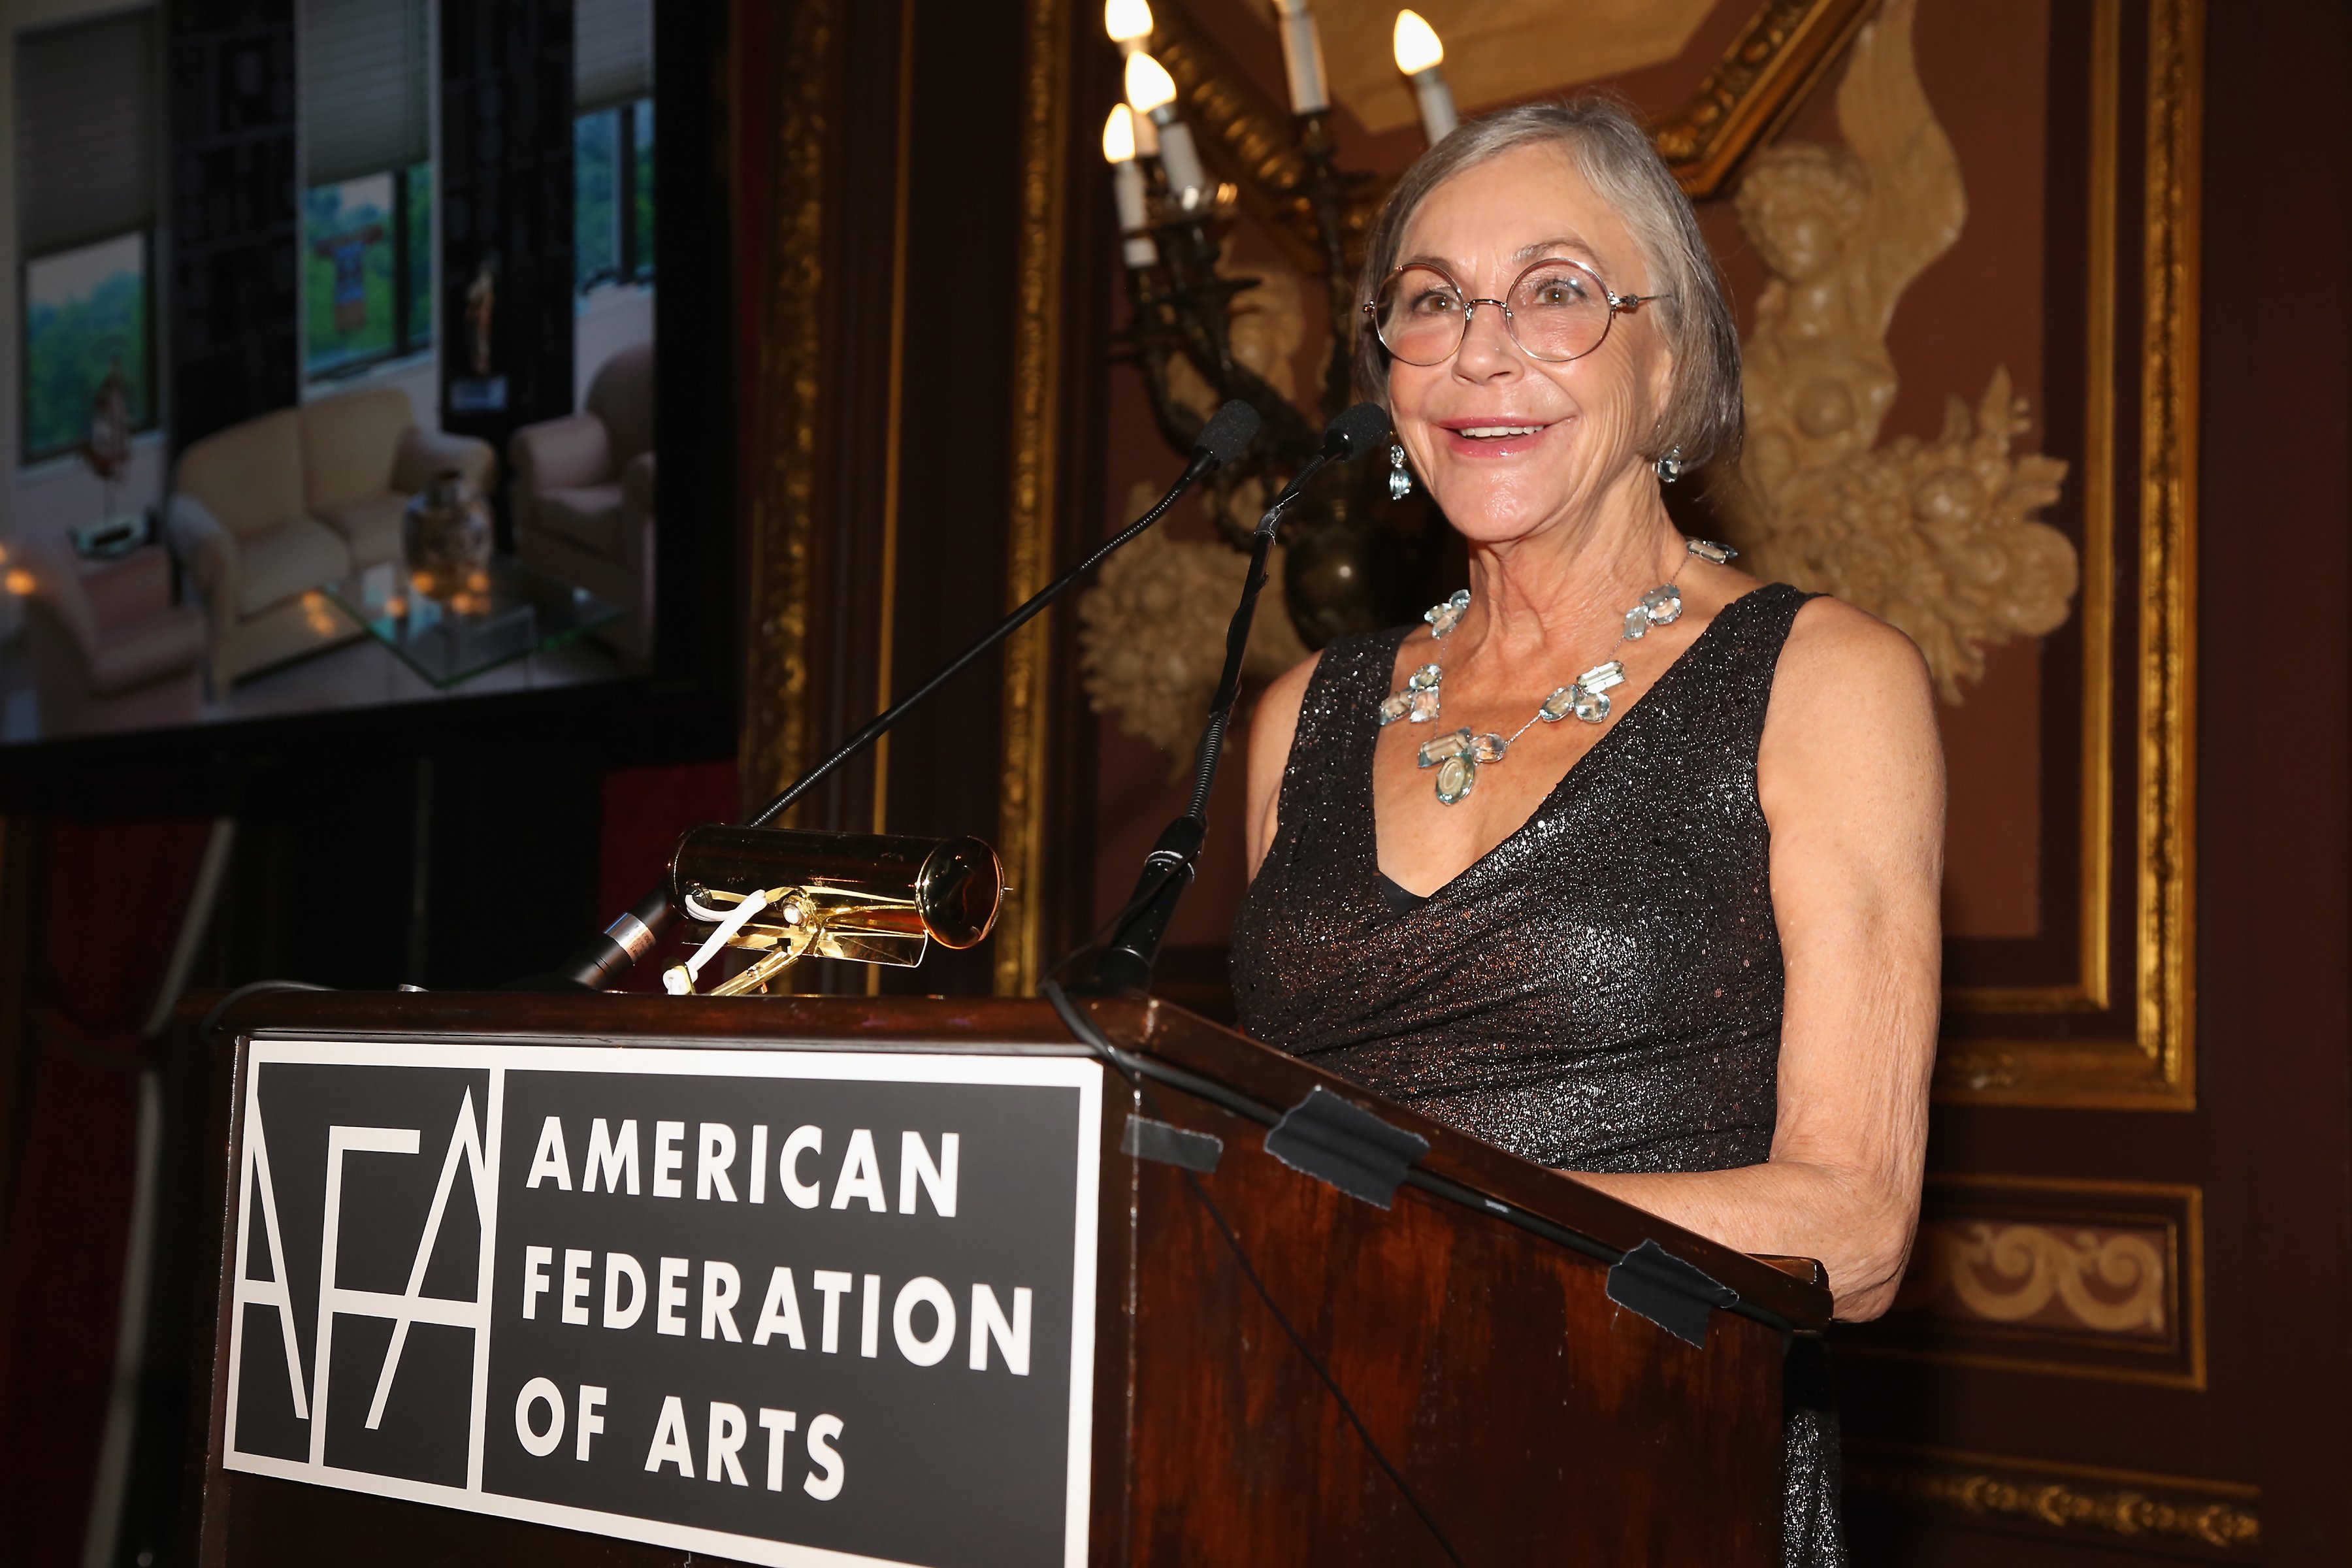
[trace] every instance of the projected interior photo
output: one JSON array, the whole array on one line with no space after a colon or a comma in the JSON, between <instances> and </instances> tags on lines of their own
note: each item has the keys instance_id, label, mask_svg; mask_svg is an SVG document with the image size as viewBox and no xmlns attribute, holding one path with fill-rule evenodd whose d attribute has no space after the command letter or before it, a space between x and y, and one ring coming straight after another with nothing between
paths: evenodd
<instances>
[{"instance_id":1,"label":"projected interior photo","mask_svg":"<svg viewBox=\"0 0 2352 1568\"><path fill-rule=\"evenodd\" d=\"M521 12L431 0L296 0L275 28L227 23L203 6L71 0L14 29L5 118L16 199L0 209L0 240L16 262L0 279L0 450L8 454L0 528L0 744L578 685L642 673L654 652L656 181L653 27L649 0L575 0Z\"/></svg>"}]
</instances>

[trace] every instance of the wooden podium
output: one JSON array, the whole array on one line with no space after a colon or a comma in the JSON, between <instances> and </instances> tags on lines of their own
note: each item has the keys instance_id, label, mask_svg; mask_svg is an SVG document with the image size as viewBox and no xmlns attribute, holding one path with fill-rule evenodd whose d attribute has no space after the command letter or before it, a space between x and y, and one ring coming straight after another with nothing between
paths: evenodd
<instances>
[{"instance_id":1,"label":"wooden podium","mask_svg":"<svg viewBox=\"0 0 2352 1568\"><path fill-rule=\"evenodd\" d=\"M1100 1078L1088 1109L1095 1185L1074 1210L1091 1229L1091 1323L1067 1325L1091 1384L1071 1392L1070 1533L1035 1552L992 1531L921 1557L777 1545L761 1561L1152 1563L1778 1563L1780 1559L1781 1372L1788 1334L1823 1329L1831 1300L1813 1266L1743 1256L1444 1128L1163 1003L1078 1003L1129 1062L1108 1065L1042 1001L265 993L236 1002L214 1035L220 1319L195 1393L209 1408L194 1521L205 1565L683 1563L690 1548L530 1521L586 1514L479 1512L299 1480L303 1438L266 1435L279 1384L309 1393L323 1434L307 1461L387 1467L498 1492L501 1475L585 1476L593 1440L624 1461L591 1504L627 1510L633 1492L824 1522L859 1497L822 1474L809 1377L855 1374L945 1401L1028 1398L1055 1368L1055 1295L1039 1293L1036 1364L1015 1375L1005 1363L1029 1354L1029 1290L969 1289L944 1265L884 1306L881 1265L859 1298L847 1272L793 1276L807 1306L787 1351L754 1269L654 1256L695 1250L691 1225L849 1226L945 1247L984 1233L989 1150L1023 1146L974 1110L958 1146L907 1118L908 1169L884 1121L878 1203L856 1202L859 1132L815 1131L777 1163L789 1119L756 1110L757 1094L815 1094L808 1080L728 1079L703 1102L743 1105L731 1131L659 1119L669 1080L599 1078L593 1105L532 1063L741 1068L752 1050L790 1068ZM446 1134L341 1124L309 1143L290 1087L272 1102L268 1143L243 1125L255 1083L304 1084L280 1057L394 1049L457 1074L502 1061L509 1076L446 1080L458 1120ZM708 1357L806 1394L796 1415L765 1408L767 1382L731 1402L669 1399L686 1413L683 1459L642 1479L622 1352ZM452 1258L479 1242L480 1306L460 1302L427 1232L402 1307L398 1269L364 1261L376 1173L431 1183ZM459 1367L473 1343L473 1456L369 1458L443 1364ZM626 1268L561 1245L560 1217L607 1213L643 1230L632 1262L670 1327L618 1329ZM329 1148L324 1282L357 1305L335 1324L335 1411L312 1327L332 1318L299 1291L312 1146ZM929 1462L875 1447L881 1417L850 1413L849 1479L869 1502ZM570 1368L506 1393L492 1333L532 1339ZM615 1125L651 1130L648 1194L622 1190ZM371 1120L398 1124L406 1078L352 1079ZM875 1515L887 1540L923 1516L919 1490ZM1415 1136L1427 1146L1388 1195L1377 1167ZM478 1239L465 1217L466 1170L488 1160ZM995 1443L981 1440L941 1473L994 1474ZM839 1352L820 1339L812 1279L841 1318ZM412 1347L397 1378L381 1346L394 1319ZM1013 1270L987 1243L968 1273ZM243 1365L233 1388L232 1322L243 1324Z\"/></svg>"}]
</instances>

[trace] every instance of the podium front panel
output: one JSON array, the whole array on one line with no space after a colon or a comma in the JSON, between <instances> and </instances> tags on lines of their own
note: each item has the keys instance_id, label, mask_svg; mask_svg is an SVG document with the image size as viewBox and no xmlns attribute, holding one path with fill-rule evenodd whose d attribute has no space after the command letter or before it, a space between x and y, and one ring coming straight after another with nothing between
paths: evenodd
<instances>
[{"instance_id":1,"label":"podium front panel","mask_svg":"<svg viewBox=\"0 0 2352 1568\"><path fill-rule=\"evenodd\" d=\"M221 1454L224 1468L772 1564L1083 1563L1087 1551L1102 1068L1090 1060L1050 1056L261 1039L247 1049L239 1117Z\"/></svg>"}]
</instances>

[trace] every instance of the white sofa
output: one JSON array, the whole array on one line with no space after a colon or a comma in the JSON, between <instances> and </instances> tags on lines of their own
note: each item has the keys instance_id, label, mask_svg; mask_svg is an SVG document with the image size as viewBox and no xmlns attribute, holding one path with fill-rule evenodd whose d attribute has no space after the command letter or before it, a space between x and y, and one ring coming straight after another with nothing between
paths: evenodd
<instances>
[{"instance_id":1,"label":"white sofa","mask_svg":"<svg viewBox=\"0 0 2352 1568\"><path fill-rule=\"evenodd\" d=\"M400 556L402 516L410 498L438 472L458 469L488 493L496 482L496 456L488 444L474 438L427 434L418 428L406 392L389 386L351 394L264 416L196 442L182 456L166 518L166 538L205 606L208 628L208 670L215 697L243 676L360 635L356 626L320 604L318 593L331 582Z\"/></svg>"}]
</instances>

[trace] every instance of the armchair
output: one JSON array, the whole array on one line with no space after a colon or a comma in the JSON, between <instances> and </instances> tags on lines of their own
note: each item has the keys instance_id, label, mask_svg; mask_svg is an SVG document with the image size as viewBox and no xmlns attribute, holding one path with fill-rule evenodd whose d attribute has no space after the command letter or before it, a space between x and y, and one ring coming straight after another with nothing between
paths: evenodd
<instances>
[{"instance_id":1,"label":"armchair","mask_svg":"<svg viewBox=\"0 0 2352 1568\"><path fill-rule=\"evenodd\" d=\"M46 737L194 722L200 716L204 624L195 609L172 605L169 563L163 551L149 545L112 562L84 562L60 539L20 543L15 556L33 579L25 633Z\"/></svg>"},{"instance_id":2,"label":"armchair","mask_svg":"<svg viewBox=\"0 0 2352 1568\"><path fill-rule=\"evenodd\" d=\"M509 447L515 475L512 500L517 551L522 562L555 578L593 593L621 607L623 618L599 634L631 659L643 660L651 650L655 575L654 349L649 343L621 350L598 369L582 412L519 429Z\"/></svg>"}]
</instances>

